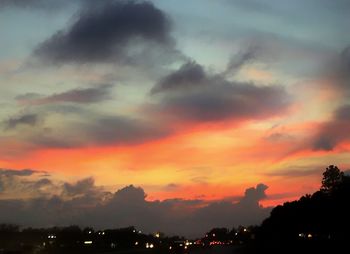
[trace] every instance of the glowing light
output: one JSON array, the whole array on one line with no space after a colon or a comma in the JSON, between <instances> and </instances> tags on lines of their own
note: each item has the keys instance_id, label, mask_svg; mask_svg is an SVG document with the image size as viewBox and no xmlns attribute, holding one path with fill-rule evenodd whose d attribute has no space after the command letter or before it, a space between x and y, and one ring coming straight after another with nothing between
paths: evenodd
<instances>
[{"instance_id":1,"label":"glowing light","mask_svg":"<svg viewBox=\"0 0 350 254\"><path fill-rule=\"evenodd\" d=\"M312 234L308 234L307 238L308 236L308 238L312 238Z\"/></svg>"},{"instance_id":2,"label":"glowing light","mask_svg":"<svg viewBox=\"0 0 350 254\"><path fill-rule=\"evenodd\" d=\"M172 246L170 246L169 249L170 251L172 248Z\"/></svg>"},{"instance_id":3,"label":"glowing light","mask_svg":"<svg viewBox=\"0 0 350 254\"><path fill-rule=\"evenodd\" d=\"M135 246L139 244L138 242L135 242Z\"/></svg>"},{"instance_id":4,"label":"glowing light","mask_svg":"<svg viewBox=\"0 0 350 254\"><path fill-rule=\"evenodd\" d=\"M155 236L157 238L161 237L160 236L160 233L156 233Z\"/></svg>"},{"instance_id":5,"label":"glowing light","mask_svg":"<svg viewBox=\"0 0 350 254\"><path fill-rule=\"evenodd\" d=\"M154 244L152 243L146 243L146 248L152 248L150 249L154 248Z\"/></svg>"},{"instance_id":6,"label":"glowing light","mask_svg":"<svg viewBox=\"0 0 350 254\"><path fill-rule=\"evenodd\" d=\"M84 241L84 244L86 245L90 245L94 242L90 241Z\"/></svg>"}]
</instances>

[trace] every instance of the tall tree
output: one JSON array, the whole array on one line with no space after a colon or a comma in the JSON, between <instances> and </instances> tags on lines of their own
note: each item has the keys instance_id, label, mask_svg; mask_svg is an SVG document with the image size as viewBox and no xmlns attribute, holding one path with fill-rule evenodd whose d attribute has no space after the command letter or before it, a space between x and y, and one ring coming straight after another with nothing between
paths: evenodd
<instances>
[{"instance_id":1,"label":"tall tree","mask_svg":"<svg viewBox=\"0 0 350 254\"><path fill-rule=\"evenodd\" d=\"M321 190L325 192L332 192L335 188L341 184L344 178L344 173L341 171L340 171L338 167L333 165L330 165L330 166L326 168L326 170L323 174L323 176Z\"/></svg>"}]
</instances>

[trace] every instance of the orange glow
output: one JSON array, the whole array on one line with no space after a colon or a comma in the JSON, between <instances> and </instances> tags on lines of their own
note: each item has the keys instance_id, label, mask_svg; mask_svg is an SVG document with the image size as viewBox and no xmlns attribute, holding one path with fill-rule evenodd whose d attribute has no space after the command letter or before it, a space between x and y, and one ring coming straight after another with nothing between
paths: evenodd
<instances>
[{"instance_id":1,"label":"orange glow","mask_svg":"<svg viewBox=\"0 0 350 254\"><path fill-rule=\"evenodd\" d=\"M304 177L303 181L309 182L309 186L301 189L300 184L301 178L296 177L291 180L289 176L271 177L270 172L279 171L288 165L297 167L301 165L306 168L310 165L326 165L331 161L336 161L341 158L345 164L350 162L346 155L349 150L349 143L344 143L333 152L313 151L306 147L308 140L301 139L320 125L318 122L295 123L266 131L265 123L231 123L227 122L219 125L207 124L185 129L180 133L158 140L137 145L127 146L100 146L70 149L43 149L30 151L19 157L3 160L2 166L18 169L31 167L38 170L47 171L54 177L60 180L73 181L90 176L94 177L97 185L102 185L112 191L129 184L133 184L144 188L150 200L174 198L216 200L242 196L246 188L254 186L258 183L266 183L269 187L268 192L274 194L285 193L287 187L289 196L270 199L261 201L264 206L275 205L294 198L306 193L310 193L318 188L319 179L314 175ZM170 188L165 187L172 184L176 187Z\"/></svg>"}]
</instances>

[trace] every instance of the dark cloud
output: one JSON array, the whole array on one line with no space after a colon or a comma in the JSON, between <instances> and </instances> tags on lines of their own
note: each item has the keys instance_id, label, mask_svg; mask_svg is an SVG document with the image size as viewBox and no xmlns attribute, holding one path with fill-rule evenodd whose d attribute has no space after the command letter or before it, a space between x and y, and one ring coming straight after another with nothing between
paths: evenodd
<instances>
[{"instance_id":1,"label":"dark cloud","mask_svg":"<svg viewBox=\"0 0 350 254\"><path fill-rule=\"evenodd\" d=\"M36 173L42 173L42 171L38 171L30 169L23 169L19 170L9 169L0 168L0 176L30 176Z\"/></svg>"},{"instance_id":2,"label":"dark cloud","mask_svg":"<svg viewBox=\"0 0 350 254\"><path fill-rule=\"evenodd\" d=\"M63 193L66 195L71 196L75 196L79 195L86 194L94 190L94 179L90 177L79 181L73 184L69 183L64 183L63 188Z\"/></svg>"},{"instance_id":3,"label":"dark cloud","mask_svg":"<svg viewBox=\"0 0 350 254\"><path fill-rule=\"evenodd\" d=\"M123 227L133 225L145 232L154 232L159 230L168 234L177 234L191 236L199 236L214 226L233 227L231 226L257 224L267 217L271 209L261 207L258 202L266 197L265 191L268 187L262 184L247 189L244 196L236 204L229 201L220 201L210 202L202 200L194 200L172 199L161 201L146 201L146 194L142 188L131 185L119 190L112 195L107 195L101 190L95 192L100 192L101 195L91 194L91 189L98 190L91 179L86 179L73 184L69 188L71 192L80 196L74 195L69 199L53 195L48 197L25 200L0 200L0 220L4 222L12 222L27 226L45 227L51 225L66 225L74 223L83 226L92 226L100 228ZM63 187L66 191L67 183Z\"/></svg>"},{"instance_id":4,"label":"dark cloud","mask_svg":"<svg viewBox=\"0 0 350 254\"><path fill-rule=\"evenodd\" d=\"M151 89L151 94L157 94L155 93L165 92L169 90L185 89L189 89L193 86L200 85L207 80L206 74L202 66L192 61L183 65L176 71L167 76L160 81L156 86Z\"/></svg>"},{"instance_id":5,"label":"dark cloud","mask_svg":"<svg viewBox=\"0 0 350 254\"><path fill-rule=\"evenodd\" d=\"M37 188L39 189L47 186L51 186L53 185L52 181L46 178L42 178L44 179L41 179L35 182L33 186L35 187L33 188ZM45 175L48 176L50 175Z\"/></svg>"},{"instance_id":6,"label":"dark cloud","mask_svg":"<svg viewBox=\"0 0 350 254\"><path fill-rule=\"evenodd\" d=\"M91 103L95 103L110 99L109 90L113 85L99 85L101 86L91 88L87 88L75 89L60 93L57 93L46 97L42 97L36 94L31 94L31 93L19 96L16 97L17 101L22 104L36 105L56 103L61 103L68 102L86 104Z\"/></svg>"},{"instance_id":7,"label":"dark cloud","mask_svg":"<svg viewBox=\"0 0 350 254\"><path fill-rule=\"evenodd\" d=\"M34 126L38 123L39 119L38 115L34 114L25 114L23 115L11 118L3 122L3 123L5 130L8 130L16 128L17 126L24 125Z\"/></svg>"},{"instance_id":8,"label":"dark cloud","mask_svg":"<svg viewBox=\"0 0 350 254\"><path fill-rule=\"evenodd\" d=\"M85 130L87 138L91 137L92 141L96 143L103 144L133 144L142 143L146 141L160 138L165 136L169 134L167 130L159 126L155 126L151 123L140 120L123 117L104 117L106 118L101 118L96 122L92 124L84 126L84 125L81 126L83 130Z\"/></svg>"},{"instance_id":9,"label":"dark cloud","mask_svg":"<svg viewBox=\"0 0 350 254\"><path fill-rule=\"evenodd\" d=\"M223 74L211 75L205 72L203 67L193 62L189 62L176 71L163 78L151 91L153 97L159 99L158 103L150 106L150 110L161 114L165 117L172 117L178 120L205 122L237 119L256 119L274 116L286 110L290 102L290 98L282 86L258 86L252 83L230 81L226 80Z\"/></svg>"},{"instance_id":10,"label":"dark cloud","mask_svg":"<svg viewBox=\"0 0 350 254\"><path fill-rule=\"evenodd\" d=\"M336 75L338 75L339 82L348 93L347 94L349 97L350 93L350 46L349 46L343 50L340 56L340 58L338 64L339 65L335 65L336 71Z\"/></svg>"},{"instance_id":11,"label":"dark cloud","mask_svg":"<svg viewBox=\"0 0 350 254\"><path fill-rule=\"evenodd\" d=\"M36 56L54 63L67 63L113 62L117 61L124 62L132 62L136 51L140 50L140 46L148 43L155 44L152 46L167 47L173 48L173 39L169 36L170 26L170 22L165 14L151 3L144 1L107 1L102 5L92 5L88 8L84 8L79 14L75 22L66 30L61 30L37 47L34 53ZM133 49L130 45L136 45ZM143 55L147 50L139 54Z\"/></svg>"},{"instance_id":12,"label":"dark cloud","mask_svg":"<svg viewBox=\"0 0 350 254\"><path fill-rule=\"evenodd\" d=\"M331 80L331 85L333 89L339 89L343 96L347 99L350 95L350 46L347 46L341 53L334 56L326 62L321 70L322 76Z\"/></svg>"},{"instance_id":13,"label":"dark cloud","mask_svg":"<svg viewBox=\"0 0 350 254\"><path fill-rule=\"evenodd\" d=\"M245 65L255 61L258 57L261 49L258 45L252 45L247 48L246 49L241 51L236 55L231 58L228 64L226 71L223 73L224 75L229 74L234 74L237 72Z\"/></svg>"},{"instance_id":14,"label":"dark cloud","mask_svg":"<svg viewBox=\"0 0 350 254\"><path fill-rule=\"evenodd\" d=\"M287 96L284 90L278 87L259 87L252 84L237 83L233 84L224 84L211 87L207 87L202 90L180 96L176 96L164 99L161 103L164 108L170 113L187 120L202 121L215 121L235 119L255 119L267 117L280 113L285 109L288 104L286 100Z\"/></svg>"},{"instance_id":15,"label":"dark cloud","mask_svg":"<svg viewBox=\"0 0 350 254\"><path fill-rule=\"evenodd\" d=\"M91 146L92 145L128 145L139 144L144 142L161 138L170 134L170 130L164 127L155 125L154 123L122 116L97 116L90 115L90 118L79 121L75 121L71 124L67 123L62 129L54 129L46 132L39 135L35 134L29 137L29 142L37 147L67 148Z\"/></svg>"},{"instance_id":16,"label":"dark cloud","mask_svg":"<svg viewBox=\"0 0 350 254\"><path fill-rule=\"evenodd\" d=\"M350 123L350 103L349 105L345 105L343 106L338 108L335 112L335 119L339 121L349 121Z\"/></svg>"},{"instance_id":17,"label":"dark cloud","mask_svg":"<svg viewBox=\"0 0 350 254\"><path fill-rule=\"evenodd\" d=\"M39 171L31 169L20 169L22 170L8 169L0 168L0 196L9 196L7 195L14 196L23 196L27 194L30 195L43 195L42 190L48 186L51 185L51 181L49 179L45 178L34 180L27 180L33 178L40 178L42 173L47 173L43 171Z\"/></svg>"},{"instance_id":18,"label":"dark cloud","mask_svg":"<svg viewBox=\"0 0 350 254\"><path fill-rule=\"evenodd\" d=\"M322 123L316 135L313 139L312 146L314 150L323 150L328 151L332 150L339 144L345 141L350 140L350 132L347 130L350 130L350 105L343 105L337 109L334 113L333 118L328 122Z\"/></svg>"}]
</instances>

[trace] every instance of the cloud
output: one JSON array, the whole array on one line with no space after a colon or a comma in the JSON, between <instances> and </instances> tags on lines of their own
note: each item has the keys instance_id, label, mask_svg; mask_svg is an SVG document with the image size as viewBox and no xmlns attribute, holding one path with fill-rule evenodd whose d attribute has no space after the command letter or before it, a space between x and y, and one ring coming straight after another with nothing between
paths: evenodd
<instances>
[{"instance_id":1,"label":"cloud","mask_svg":"<svg viewBox=\"0 0 350 254\"><path fill-rule=\"evenodd\" d=\"M318 168L312 169L308 169L301 167L302 168L292 169L294 168L283 170L279 170L275 172L270 172L265 174L266 176L289 177L287 178L297 177L314 176L319 175L322 173L320 169Z\"/></svg>"},{"instance_id":2,"label":"cloud","mask_svg":"<svg viewBox=\"0 0 350 254\"><path fill-rule=\"evenodd\" d=\"M258 57L260 53L261 49L260 47L255 45L255 46L252 45L247 48L246 49L241 51L236 55L231 58L228 64L227 68L223 74L225 75L230 74L234 74L237 72L245 65L255 61Z\"/></svg>"},{"instance_id":3,"label":"cloud","mask_svg":"<svg viewBox=\"0 0 350 254\"><path fill-rule=\"evenodd\" d=\"M312 142L312 146L314 150L321 150L330 151L334 149L338 145L343 142L350 140L350 134L348 130L350 129L350 105L347 104L339 107L335 111L331 120L322 124L321 125L317 133Z\"/></svg>"},{"instance_id":4,"label":"cloud","mask_svg":"<svg viewBox=\"0 0 350 254\"><path fill-rule=\"evenodd\" d=\"M343 96L350 96L350 46L348 46L339 54L334 57L330 60L328 62L322 71L327 74L325 75L332 80L332 85L341 90Z\"/></svg>"},{"instance_id":5,"label":"cloud","mask_svg":"<svg viewBox=\"0 0 350 254\"><path fill-rule=\"evenodd\" d=\"M1 209L0 216L0 221L18 223L24 226L44 227L54 225L68 225L73 223L82 226L93 226L99 228L106 228L121 227L133 225L145 232L154 232L159 230L168 234L178 234L190 236L200 236L214 226L222 226L229 227L241 225L257 224L267 217L272 208L262 208L258 202L266 197L265 191L268 186L261 184L247 189L242 199L235 203L228 201L218 201L210 202L198 199L197 200L170 199L162 201L148 201L142 188L129 185L117 191L113 194L104 192L101 188L95 187L93 179L87 178L72 184L65 183L62 189L75 195L66 196L54 195L25 200L18 199L6 200L0 200Z\"/></svg>"},{"instance_id":6,"label":"cloud","mask_svg":"<svg viewBox=\"0 0 350 254\"><path fill-rule=\"evenodd\" d=\"M55 63L80 63L103 62L132 62L136 56L146 54L147 50L141 52L137 52L144 46L150 50L154 47L164 47L172 49L174 43L169 33L170 29L170 22L166 15L159 9L155 7L152 3L144 1L108 1L101 5L92 5L88 8L84 8L79 14L76 20L68 29L59 31L41 44L35 50L34 55L42 59ZM147 47L148 43L152 44L152 47Z\"/></svg>"},{"instance_id":7,"label":"cloud","mask_svg":"<svg viewBox=\"0 0 350 254\"><path fill-rule=\"evenodd\" d=\"M29 169L24 169L20 170L8 169L0 168L0 176L30 176L36 173L38 173L40 172L35 170ZM41 171L40 173L42 173Z\"/></svg>"},{"instance_id":8,"label":"cloud","mask_svg":"<svg viewBox=\"0 0 350 254\"><path fill-rule=\"evenodd\" d=\"M168 91L169 90L185 89L189 89L193 86L197 86L202 85L202 83L207 81L206 74L202 66L193 61L190 61L181 66L178 70L170 74L164 78L155 86L151 90L151 94L154 94Z\"/></svg>"},{"instance_id":9,"label":"cloud","mask_svg":"<svg viewBox=\"0 0 350 254\"><path fill-rule=\"evenodd\" d=\"M68 183L64 183L63 186L63 193L66 195L71 196L75 196L88 193L92 190L94 189L94 179L90 177L79 181L74 184Z\"/></svg>"},{"instance_id":10,"label":"cloud","mask_svg":"<svg viewBox=\"0 0 350 254\"><path fill-rule=\"evenodd\" d=\"M42 173L48 174L46 172L30 169L23 169L19 170L0 168L0 200L2 196L7 197L25 197L28 195L34 195L32 196L38 195L42 196L45 189L52 184L50 180L46 178L42 178Z\"/></svg>"},{"instance_id":11,"label":"cloud","mask_svg":"<svg viewBox=\"0 0 350 254\"><path fill-rule=\"evenodd\" d=\"M36 105L56 103L63 103L67 102L85 104L101 102L110 98L109 90L113 85L103 85L91 88L75 89L60 93L57 93L49 96L43 97L39 95L30 93L18 96L16 98L19 103L27 105Z\"/></svg>"},{"instance_id":12,"label":"cloud","mask_svg":"<svg viewBox=\"0 0 350 254\"><path fill-rule=\"evenodd\" d=\"M38 115L34 114L25 114L23 115L11 118L3 122L5 130L15 129L18 126L25 125L30 126L34 126L38 123L39 119Z\"/></svg>"},{"instance_id":13,"label":"cloud","mask_svg":"<svg viewBox=\"0 0 350 254\"><path fill-rule=\"evenodd\" d=\"M64 148L83 147L97 145L130 145L139 144L148 141L159 139L170 134L170 130L164 127L155 125L154 123L139 119L130 118L125 116L98 116L90 115L90 118L68 123L61 128L54 128L50 131L43 133L33 133L25 138L35 147L55 148L59 147Z\"/></svg>"},{"instance_id":14,"label":"cloud","mask_svg":"<svg viewBox=\"0 0 350 254\"><path fill-rule=\"evenodd\" d=\"M350 46L349 46L343 50L340 57L339 72L340 78L341 78L343 82L342 83L347 91L350 92Z\"/></svg>"},{"instance_id":15,"label":"cloud","mask_svg":"<svg viewBox=\"0 0 350 254\"><path fill-rule=\"evenodd\" d=\"M228 120L256 119L270 117L285 111L289 105L290 100L289 96L282 86L258 86L252 83L239 82L226 80L222 75L212 75L206 74L201 66L192 62L189 62L176 71L163 78L151 91L154 98L159 98L158 103L152 105L151 109L157 113L159 113L166 117L167 115L187 121L206 122Z\"/></svg>"}]
</instances>

